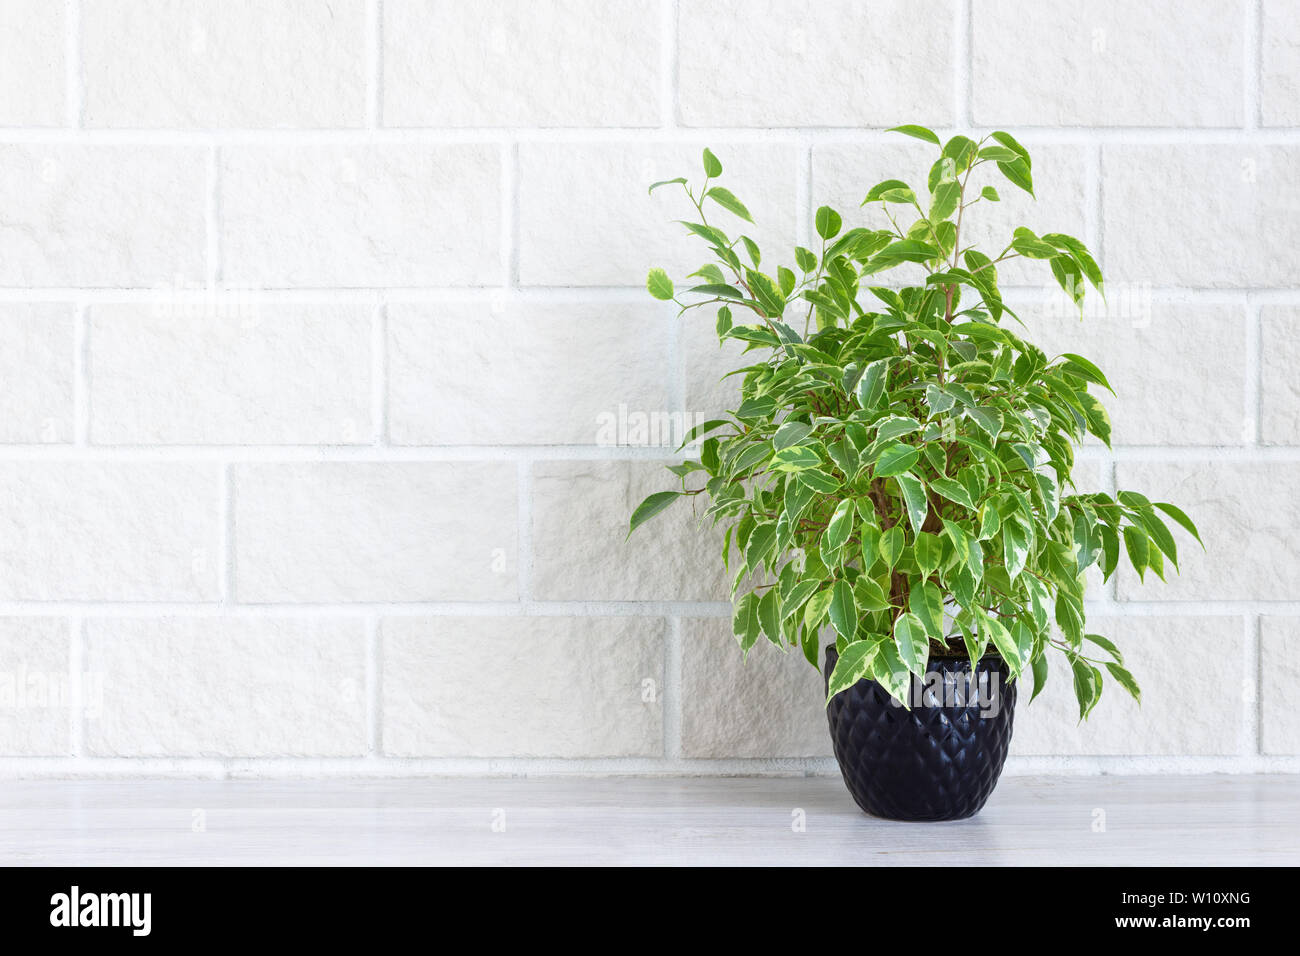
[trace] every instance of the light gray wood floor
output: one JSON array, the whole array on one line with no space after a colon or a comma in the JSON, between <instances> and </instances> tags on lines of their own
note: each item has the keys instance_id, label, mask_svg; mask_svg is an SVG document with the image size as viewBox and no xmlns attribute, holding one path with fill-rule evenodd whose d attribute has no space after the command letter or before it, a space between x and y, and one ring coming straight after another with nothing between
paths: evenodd
<instances>
[{"instance_id":1,"label":"light gray wood floor","mask_svg":"<svg viewBox=\"0 0 1300 956\"><path fill-rule=\"evenodd\" d=\"M1300 776L1007 777L978 817L949 824L906 824L873 819L858 812L838 778L534 778L287 781L69 781L47 780L0 781L0 865L463 864L803 864L1300 865Z\"/></svg>"}]
</instances>

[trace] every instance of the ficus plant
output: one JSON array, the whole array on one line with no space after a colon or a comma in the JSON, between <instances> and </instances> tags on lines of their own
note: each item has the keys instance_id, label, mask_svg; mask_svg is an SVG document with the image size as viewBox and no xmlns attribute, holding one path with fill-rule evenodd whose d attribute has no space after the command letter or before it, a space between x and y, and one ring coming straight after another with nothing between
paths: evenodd
<instances>
[{"instance_id":1,"label":"ficus plant","mask_svg":"<svg viewBox=\"0 0 1300 956\"><path fill-rule=\"evenodd\" d=\"M719 340L745 343L738 406L724 417L697 425L685 438L699 453L669 468L681 486L650 495L631 516L629 533L680 499L694 499L699 514L725 527L721 556L732 578L733 632L746 653L760 639L801 651L816 668L826 625L833 627L839 659L829 680L829 696L870 677L905 704L911 675L923 676L930 656L1000 654L1014 678L1031 672L1036 697L1048 677L1050 656L1068 666L1082 720L1101 697L1105 673L1136 698L1141 693L1115 644L1085 627L1085 571L1097 564L1107 580L1125 555L1140 576L1178 567L1178 547L1166 519L1200 540L1194 524L1179 508L1132 491L1078 493L1072 480L1076 449L1088 432L1109 445L1111 425L1096 391L1112 391L1103 371L1081 354L1049 355L1018 333L1023 323L999 293L997 266L1014 258L1042 260L1081 311L1087 285L1103 294L1102 274L1084 243L1068 235L1016 228L1004 248L983 252L966 242L975 207L1000 201L996 184L1033 192L1031 155L1012 135L998 131L977 141L959 134L944 142L930 129L904 125L895 131L934 144L938 153L921 190L894 178L871 186L861 204L879 214L879 225L846 228L840 212L823 205L814 214L818 248L795 247L793 264L766 270L758 244L742 231L752 214L735 194L717 183L724 167L706 148L700 184L676 177L649 188L681 188L691 213L680 225L712 255L680 288L661 268L649 270L648 292L687 311L713 310Z\"/></svg>"}]
</instances>

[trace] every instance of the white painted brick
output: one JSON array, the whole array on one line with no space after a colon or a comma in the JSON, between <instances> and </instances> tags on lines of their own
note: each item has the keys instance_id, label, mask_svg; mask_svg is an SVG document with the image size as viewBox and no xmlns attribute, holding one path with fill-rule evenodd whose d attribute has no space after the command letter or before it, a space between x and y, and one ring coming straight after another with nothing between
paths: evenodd
<instances>
[{"instance_id":1,"label":"white painted brick","mask_svg":"<svg viewBox=\"0 0 1300 956\"><path fill-rule=\"evenodd\" d=\"M476 8L470 17L462 4L444 2L431 4L418 0L388 0L384 5L384 123L391 126L648 126L657 125L659 80L659 4L653 0L503 0Z\"/></svg>"},{"instance_id":2,"label":"white painted brick","mask_svg":"<svg viewBox=\"0 0 1300 956\"><path fill-rule=\"evenodd\" d=\"M5 0L3 17L4 30L0 32L0 126L63 126L66 121L65 92L65 5L51 0Z\"/></svg>"},{"instance_id":3,"label":"white painted brick","mask_svg":"<svg viewBox=\"0 0 1300 956\"><path fill-rule=\"evenodd\" d=\"M517 596L517 495L514 463L444 462L440 463L348 463L248 464L235 468L235 583L238 600L249 602L512 600Z\"/></svg>"},{"instance_id":4,"label":"white painted brick","mask_svg":"<svg viewBox=\"0 0 1300 956\"><path fill-rule=\"evenodd\" d=\"M1262 124L1266 126L1300 126L1300 10L1294 0L1263 0L1261 19L1260 107Z\"/></svg>"},{"instance_id":5,"label":"white painted brick","mask_svg":"<svg viewBox=\"0 0 1300 956\"><path fill-rule=\"evenodd\" d=\"M1246 324L1244 310L1238 306L1157 304L1142 313L1129 314L1117 307L1114 314L1089 311L1081 321L1076 314L1043 315L1039 309L1018 310L1028 327L1024 336L1053 355L1063 352L1079 353L1099 364L1116 390L1115 396L1096 386L1093 390L1107 408L1112 424L1112 445L1241 445L1248 437L1245 402L1246 386ZM1117 306L1123 297L1115 296Z\"/></svg>"},{"instance_id":6,"label":"white painted brick","mask_svg":"<svg viewBox=\"0 0 1300 956\"><path fill-rule=\"evenodd\" d=\"M192 0L181 5L167 0L138 0L127 5L111 0L83 0L80 31L86 125L94 127L294 127L361 126L365 119L365 0L335 0L327 5L311 0Z\"/></svg>"},{"instance_id":7,"label":"white painted brick","mask_svg":"<svg viewBox=\"0 0 1300 956\"><path fill-rule=\"evenodd\" d=\"M204 277L206 160L202 149L143 146L57 145L0 145L0 250L0 286L158 286L198 282Z\"/></svg>"},{"instance_id":8,"label":"white painted brick","mask_svg":"<svg viewBox=\"0 0 1300 956\"><path fill-rule=\"evenodd\" d=\"M1138 5L1117 0L1086 0L1070 3L1059 0L981 0L972 11L972 110L977 124L1120 126L1236 126L1242 122L1245 2L1152 0Z\"/></svg>"},{"instance_id":9,"label":"white painted brick","mask_svg":"<svg viewBox=\"0 0 1300 956\"><path fill-rule=\"evenodd\" d=\"M1220 288L1300 286L1300 262L1292 251L1300 242L1300 203L1293 185L1300 177L1300 149L1288 145L1107 145L1103 151L1103 215L1105 266L1110 281Z\"/></svg>"},{"instance_id":10,"label":"white painted brick","mask_svg":"<svg viewBox=\"0 0 1300 956\"><path fill-rule=\"evenodd\" d=\"M962 222L962 247L973 245L994 259L1008 246L1014 227L1025 226L1039 232L1063 232L1086 241L1086 156L1084 148L1071 145L1029 145L1033 163L1035 198L1007 181L993 165L981 166L970 178L967 198L977 197L982 186L992 185L1001 197L999 202L980 201L966 210ZM859 206L870 188L885 179L900 179L910 184L919 197L925 195L928 172L940 154L938 148L913 140L904 140L900 134L897 144L830 144L813 148L812 208L827 204L841 213L847 227L891 228L876 202L868 210ZM1011 259L997 266L998 282L1004 286L1021 285L1056 288L1056 282L1047 264ZM924 275L919 267L905 266L881 275L885 282L917 281ZM914 211L900 219L900 224L910 224L916 217Z\"/></svg>"},{"instance_id":11,"label":"white painted brick","mask_svg":"<svg viewBox=\"0 0 1300 956\"><path fill-rule=\"evenodd\" d=\"M213 464L7 461L0 464L0 600L204 601L216 599L219 568L219 467Z\"/></svg>"},{"instance_id":12,"label":"white painted brick","mask_svg":"<svg viewBox=\"0 0 1300 956\"><path fill-rule=\"evenodd\" d=\"M727 591L721 557L721 535L712 526L697 519L692 511L692 499L682 499L627 537L629 519L636 506L651 492L680 488L680 482L656 462L539 462L533 466L533 598L540 600L661 600L666 601L727 600Z\"/></svg>"},{"instance_id":13,"label":"white painted brick","mask_svg":"<svg viewBox=\"0 0 1300 956\"><path fill-rule=\"evenodd\" d=\"M663 661L665 621L655 618L470 617L466 618L388 618L383 621L383 749L387 755L449 757L621 757L662 755Z\"/></svg>"},{"instance_id":14,"label":"white painted brick","mask_svg":"<svg viewBox=\"0 0 1300 956\"><path fill-rule=\"evenodd\" d=\"M87 668L103 686L102 713L86 720L86 750L94 756L360 756L367 751L366 727L364 625L357 619L323 620L240 618L93 619L86 622Z\"/></svg>"},{"instance_id":15,"label":"white painted brick","mask_svg":"<svg viewBox=\"0 0 1300 956\"><path fill-rule=\"evenodd\" d=\"M1295 688L1300 680L1300 618L1267 615L1261 618L1260 680L1261 750L1267 754L1300 754L1300 716L1295 705Z\"/></svg>"},{"instance_id":16,"label":"white painted brick","mask_svg":"<svg viewBox=\"0 0 1300 956\"><path fill-rule=\"evenodd\" d=\"M715 329L716 309L703 309L686 313L679 321L679 344L684 368L686 409L693 416L699 415L706 421L721 417L723 413L738 408L742 376L725 377L731 372L753 363L754 354L744 355L744 343L734 339L719 343Z\"/></svg>"},{"instance_id":17,"label":"white painted brick","mask_svg":"<svg viewBox=\"0 0 1300 956\"><path fill-rule=\"evenodd\" d=\"M1088 630L1114 640L1143 693L1140 707L1103 667L1103 696L1087 720L1080 724L1069 664L1064 655L1049 649L1049 679L1041 695L1031 705L1032 679L1025 680L1019 690L1012 754L1032 755L1228 755L1240 753L1244 713L1241 701L1245 684L1242 619L1238 617L1124 617L1089 617ZM1108 659L1104 651L1094 648L1097 659Z\"/></svg>"},{"instance_id":18,"label":"white painted brick","mask_svg":"<svg viewBox=\"0 0 1300 956\"><path fill-rule=\"evenodd\" d=\"M68 622L54 618L0 618L0 756L37 756L66 755L71 751L70 719L73 700L70 664L70 636Z\"/></svg>"},{"instance_id":19,"label":"white painted brick","mask_svg":"<svg viewBox=\"0 0 1300 956\"><path fill-rule=\"evenodd\" d=\"M1300 375L1296 374L1300 366L1300 307L1270 307L1262 310L1260 343L1261 361L1260 407L1261 437L1267 444L1300 445Z\"/></svg>"},{"instance_id":20,"label":"white painted brick","mask_svg":"<svg viewBox=\"0 0 1300 956\"><path fill-rule=\"evenodd\" d=\"M706 207L711 222L731 235L748 234L762 245L765 260L790 261L795 237L796 154L791 146L713 143L691 146L667 144L521 144L519 151L519 280L526 285L610 285L643 286L650 266L665 267L676 280L697 268L711 256L703 242L692 238L675 221L691 218L695 208L677 186L646 195L650 183L686 175L698 188L703 178L700 151L709 144L725 167L719 182L745 202L757 225L744 222L710 202Z\"/></svg>"},{"instance_id":21,"label":"white painted brick","mask_svg":"<svg viewBox=\"0 0 1300 956\"><path fill-rule=\"evenodd\" d=\"M1294 464L1257 462L1138 463L1120 462L1117 467L1117 487L1139 491L1154 501L1169 501L1183 509L1198 526L1207 551L1170 523L1178 543L1182 576L1166 571L1167 585L1148 573L1145 587L1129 569L1119 571L1119 596L1124 600L1147 601L1182 600L1293 600L1300 591L1300 541L1294 531L1300 524L1300 474Z\"/></svg>"},{"instance_id":22,"label":"white painted brick","mask_svg":"<svg viewBox=\"0 0 1300 956\"><path fill-rule=\"evenodd\" d=\"M682 657L682 753L687 758L770 758L831 756L832 750L824 704L825 690L822 677L797 650L783 653L763 640L745 658L732 634L729 619L691 619L684 623Z\"/></svg>"},{"instance_id":23,"label":"white painted brick","mask_svg":"<svg viewBox=\"0 0 1300 956\"><path fill-rule=\"evenodd\" d=\"M23 443L66 443L73 439L73 311L67 306L36 304L7 304L0 307L0 383L0 442Z\"/></svg>"},{"instance_id":24,"label":"white painted brick","mask_svg":"<svg viewBox=\"0 0 1300 956\"><path fill-rule=\"evenodd\" d=\"M948 126L952 119L954 7L942 0L916 0L912 3L811 0L761 0L740 4L717 0L695 0L680 5L678 37L680 117L689 126L891 126L910 121Z\"/></svg>"},{"instance_id":25,"label":"white painted brick","mask_svg":"<svg viewBox=\"0 0 1300 956\"><path fill-rule=\"evenodd\" d=\"M672 315L653 305L606 306L576 302L562 305L515 305L459 304L390 306L388 318L389 436L397 444L591 444L619 442L620 405L624 422L633 414L669 414L669 361Z\"/></svg>"},{"instance_id":26,"label":"white painted brick","mask_svg":"<svg viewBox=\"0 0 1300 956\"><path fill-rule=\"evenodd\" d=\"M231 147L222 150L222 249L225 280L231 284L282 287L434 286L491 284L501 280L501 243L500 150L490 145L439 145Z\"/></svg>"},{"instance_id":27,"label":"white painted brick","mask_svg":"<svg viewBox=\"0 0 1300 956\"><path fill-rule=\"evenodd\" d=\"M156 304L94 306L90 313L90 371L91 441L100 444L259 444L263 443L342 444L370 441L370 308L337 305L277 306L245 304L231 308L173 309Z\"/></svg>"}]
</instances>

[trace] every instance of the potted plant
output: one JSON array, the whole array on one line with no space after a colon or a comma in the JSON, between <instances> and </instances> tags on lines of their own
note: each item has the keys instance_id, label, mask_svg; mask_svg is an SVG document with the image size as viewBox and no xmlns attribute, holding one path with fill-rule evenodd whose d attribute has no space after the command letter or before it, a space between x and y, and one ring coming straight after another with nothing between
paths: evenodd
<instances>
[{"instance_id":1,"label":"potted plant","mask_svg":"<svg viewBox=\"0 0 1300 956\"><path fill-rule=\"evenodd\" d=\"M1081 307L1087 283L1102 292L1102 275L1085 245L1071 236L1016 228L1005 248L990 255L964 243L973 207L1000 200L988 173L1033 194L1029 152L1008 133L941 140L931 129L906 125L896 130L939 148L922 190L894 178L870 187L862 204L882 214L876 227L844 228L841 214L824 205L815 212L820 249L795 248L794 263L763 272L758 244L729 223L753 221L743 202L717 182L723 164L706 148L699 188L680 177L650 187L681 187L693 214L681 224L713 253L680 293L663 269L649 270L648 291L685 311L713 309L719 341L740 340L754 360L741 369L740 403L726 418L702 423L687 436L699 454L670 467L681 487L650 495L632 514L629 532L682 498L699 501L702 515L725 527L721 556L733 578L734 634L746 653L761 637L821 664L822 634L834 629L824 660L831 734L845 782L868 813L899 819L954 819L977 813L995 786L1009 743L1018 680L1032 674L1034 697L1048 679L1049 655L1066 669L1085 719L1109 679L1138 698L1139 688L1114 643L1085 629L1085 571L1097 564L1107 579L1125 554L1140 576L1178 565L1177 545L1166 518L1200 540L1193 522L1179 508L1132 493L1077 493L1072 481L1075 448L1089 432L1109 445L1110 421L1094 390L1111 388L1096 364L1077 354L1050 356L1017 333L998 287L997 264L1018 257L1044 260L1065 293Z\"/></svg>"}]
</instances>

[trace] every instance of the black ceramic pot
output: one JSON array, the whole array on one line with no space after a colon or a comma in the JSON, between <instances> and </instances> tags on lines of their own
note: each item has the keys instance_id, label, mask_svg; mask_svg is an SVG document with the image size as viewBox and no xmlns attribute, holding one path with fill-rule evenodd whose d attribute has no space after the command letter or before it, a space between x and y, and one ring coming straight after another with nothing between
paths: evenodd
<instances>
[{"instance_id":1,"label":"black ceramic pot","mask_svg":"<svg viewBox=\"0 0 1300 956\"><path fill-rule=\"evenodd\" d=\"M920 821L954 820L972 816L982 808L996 785L1006 758L1012 733L1016 688L1005 663L998 655L987 655L978 662L973 687L970 682L971 664L967 657L930 658L925 681L913 676L909 710L900 705L875 681L863 679L830 700L827 710L834 751L846 785L859 806L870 815L899 820ZM828 681L838 656L833 645L828 648L824 674Z\"/></svg>"}]
</instances>

